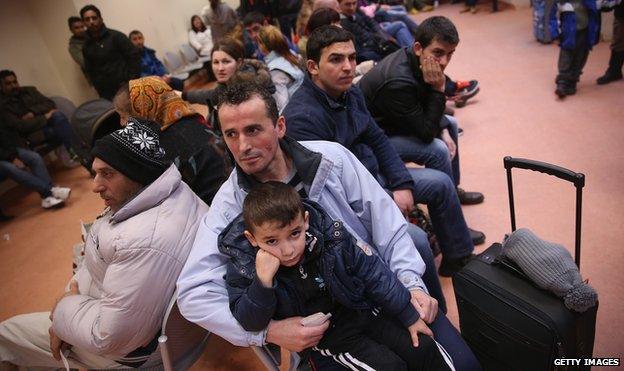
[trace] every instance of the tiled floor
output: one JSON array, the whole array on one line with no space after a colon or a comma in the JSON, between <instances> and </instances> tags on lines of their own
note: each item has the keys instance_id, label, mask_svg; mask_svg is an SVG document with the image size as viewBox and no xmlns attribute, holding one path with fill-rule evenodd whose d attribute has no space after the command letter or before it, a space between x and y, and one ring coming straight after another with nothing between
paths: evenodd
<instances>
[{"instance_id":1,"label":"tiled floor","mask_svg":"<svg viewBox=\"0 0 624 371\"><path fill-rule=\"evenodd\" d=\"M457 110L456 115L465 131L461 138L462 184L465 189L482 191L486 198L484 204L463 208L469 225L486 233L487 241L478 251L493 242L500 241L509 228L506 186L502 160L505 155L530 158L554 163L587 174L584 202L582 273L599 292L600 299L595 350L596 356L622 356L624 352L624 271L623 226L624 218L624 151L621 146L624 141L624 81L598 87L593 81L604 72L608 59L608 44L600 43L591 53L576 95L559 102L553 94L558 48L554 45L540 45L532 38L530 9L508 9L491 15L485 5L477 14L459 14L460 5L443 4L439 9L426 15L442 14L450 17L458 27L462 41L446 73L457 79L477 78L481 85L481 93L464 108ZM54 169L53 176L57 182L74 188L66 208L54 211L42 211L37 194L15 190L0 197L0 203L5 211L17 216L13 222L0 224L0 321L18 313L48 310L71 274L71 247L79 238L79 220L92 220L102 208L101 200L90 192L90 180L85 170ZM571 249L573 245L573 188L538 174L517 173L516 180L518 223L531 228L544 238L563 243ZM204 356L194 365L193 370L239 370L262 369L250 350L232 346L213 336ZM450 305L449 315L456 325L457 317L450 279L441 279Z\"/></svg>"}]
</instances>

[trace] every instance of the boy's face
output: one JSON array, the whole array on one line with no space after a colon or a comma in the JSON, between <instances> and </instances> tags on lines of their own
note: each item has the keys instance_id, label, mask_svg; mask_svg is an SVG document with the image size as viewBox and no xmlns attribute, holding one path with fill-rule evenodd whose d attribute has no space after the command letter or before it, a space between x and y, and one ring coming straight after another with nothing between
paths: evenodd
<instances>
[{"instance_id":1,"label":"boy's face","mask_svg":"<svg viewBox=\"0 0 624 371\"><path fill-rule=\"evenodd\" d=\"M253 233L247 229L244 234L252 245L265 251L279 259L281 265L289 267L296 265L302 258L305 248L305 233L309 227L308 218L309 218L307 210L304 215L300 215L284 227L280 227L278 222L268 222L258 226L254 226Z\"/></svg>"}]
</instances>

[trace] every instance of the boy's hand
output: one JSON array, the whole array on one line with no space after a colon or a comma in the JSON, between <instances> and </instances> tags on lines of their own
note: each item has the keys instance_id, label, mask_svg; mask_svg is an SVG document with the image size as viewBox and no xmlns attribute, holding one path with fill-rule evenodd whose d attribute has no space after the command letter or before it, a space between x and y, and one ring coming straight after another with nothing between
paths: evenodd
<instances>
[{"instance_id":1,"label":"boy's hand","mask_svg":"<svg viewBox=\"0 0 624 371\"><path fill-rule=\"evenodd\" d=\"M419 343L418 337L418 333L422 333L429 336L433 337L433 333L421 318L419 318L415 323L408 327L413 343L414 347L418 347Z\"/></svg>"},{"instance_id":2,"label":"boy's hand","mask_svg":"<svg viewBox=\"0 0 624 371\"><path fill-rule=\"evenodd\" d=\"M273 279L280 265L280 260L276 257L265 251L260 249L259 248L256 257L256 273L264 287L272 287Z\"/></svg>"},{"instance_id":3,"label":"boy's hand","mask_svg":"<svg viewBox=\"0 0 624 371\"><path fill-rule=\"evenodd\" d=\"M423 73L424 82L431 85L433 89L440 92L444 92L445 82L445 76L440 65L436 59L432 57L421 58L421 69Z\"/></svg>"}]
</instances>

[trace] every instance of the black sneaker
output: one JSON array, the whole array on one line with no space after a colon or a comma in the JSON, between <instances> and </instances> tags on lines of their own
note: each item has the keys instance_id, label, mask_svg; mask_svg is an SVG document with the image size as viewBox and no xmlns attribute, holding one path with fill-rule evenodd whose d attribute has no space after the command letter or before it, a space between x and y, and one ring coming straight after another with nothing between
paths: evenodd
<instances>
[{"instance_id":1,"label":"black sneaker","mask_svg":"<svg viewBox=\"0 0 624 371\"><path fill-rule=\"evenodd\" d=\"M443 256L442 259L441 264L438 271L439 275L445 277L452 277L456 273L460 271L468 262L476 256L474 253L469 255L462 258L454 259L448 259Z\"/></svg>"},{"instance_id":2,"label":"black sneaker","mask_svg":"<svg viewBox=\"0 0 624 371\"><path fill-rule=\"evenodd\" d=\"M611 74L608 70L603 76L599 77L596 81L598 85L602 85L607 84L611 82L616 81L623 79L623 76L621 72L618 74Z\"/></svg>"},{"instance_id":3,"label":"black sneaker","mask_svg":"<svg viewBox=\"0 0 624 371\"><path fill-rule=\"evenodd\" d=\"M567 86L563 83L557 83L555 94L561 99L565 98L567 94Z\"/></svg>"}]
</instances>

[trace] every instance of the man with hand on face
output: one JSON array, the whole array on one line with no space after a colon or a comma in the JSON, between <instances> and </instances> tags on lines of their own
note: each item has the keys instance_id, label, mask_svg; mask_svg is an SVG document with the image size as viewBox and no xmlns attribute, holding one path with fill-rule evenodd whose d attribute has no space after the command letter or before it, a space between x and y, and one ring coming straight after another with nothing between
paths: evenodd
<instances>
[{"instance_id":1,"label":"man with hand on face","mask_svg":"<svg viewBox=\"0 0 624 371\"><path fill-rule=\"evenodd\" d=\"M107 207L91 226L85 245L85 260L50 312L34 313L16 316L0 323L0 361L22 366L63 367L62 358L66 358L71 368L105 369L160 365L161 361L157 348L163 317L175 288L175 281L191 248L201 217L209 209L183 181L175 165L166 163L157 133L150 129L147 123L131 118L127 126L97 141L93 149L95 177L92 190L99 194Z\"/></svg>"},{"instance_id":2,"label":"man with hand on face","mask_svg":"<svg viewBox=\"0 0 624 371\"><path fill-rule=\"evenodd\" d=\"M178 306L185 317L238 346L262 345L266 343L273 343L295 352L317 345L330 323L310 327L302 326L301 317L271 320L267 328L256 332L247 332L238 323L231 313L224 279L228 257L218 251L218 235L241 213L243 203L248 193L256 184L273 180L291 184L303 197L320 204L332 218L343 222L346 229L357 239L373 248L394 273L402 284L410 290L412 301L420 316L430 327L436 338L449 352L455 363L466 367L461 369L478 369L478 363L457 332L443 314L438 312L437 301L428 295L422 277L425 270L425 265L407 232L407 222L390 197L354 155L339 144L325 141L298 142L286 136L286 120L278 115L277 106L271 94L257 84L245 83L233 83L225 88L220 95L218 112L224 139L237 165L235 169L214 198L209 212L202 220L193 249L178 280ZM343 367L330 360L318 369L330 369Z\"/></svg>"},{"instance_id":3,"label":"man with hand on face","mask_svg":"<svg viewBox=\"0 0 624 371\"><path fill-rule=\"evenodd\" d=\"M403 160L418 163L426 167L442 171L452 179L457 191L460 202L465 205L481 203L484 196L478 192L467 192L458 187L460 181L457 121L453 118L444 114L446 99L444 94L445 82L444 70L448 64L459 42L457 30L450 20L441 16L427 18L419 27L414 46L396 51L380 62L357 83L365 96L368 109L379 125L385 132ZM464 259L445 260L443 264L447 266L451 274L460 269L469 257L467 253ZM481 232L470 230L474 245L484 243L485 237Z\"/></svg>"},{"instance_id":4,"label":"man with hand on face","mask_svg":"<svg viewBox=\"0 0 624 371\"><path fill-rule=\"evenodd\" d=\"M99 9L93 5L86 5L80 10L80 14L87 28L89 37L84 46L83 51L85 63L85 71L100 97L111 100L122 84L141 76L141 67L140 52L123 33L113 29L109 29L105 26Z\"/></svg>"},{"instance_id":5,"label":"man with hand on face","mask_svg":"<svg viewBox=\"0 0 624 371\"><path fill-rule=\"evenodd\" d=\"M352 152L391 195L402 213L407 215L414 209L414 202L427 204L444 258L469 256L474 249L453 184L450 178L440 171L432 169L407 169L394 148L368 111L362 93L358 87L351 85L355 71L355 49L352 35L346 30L333 26L324 26L311 33L307 46L307 57L308 77L291 98L283 113L288 123L287 134L295 140L326 140L340 143ZM430 294L439 300L441 310L446 311L445 302L435 270L435 265L427 242L417 238L414 242L427 266L425 281ZM408 224L412 235L422 233L416 226Z\"/></svg>"}]
</instances>

